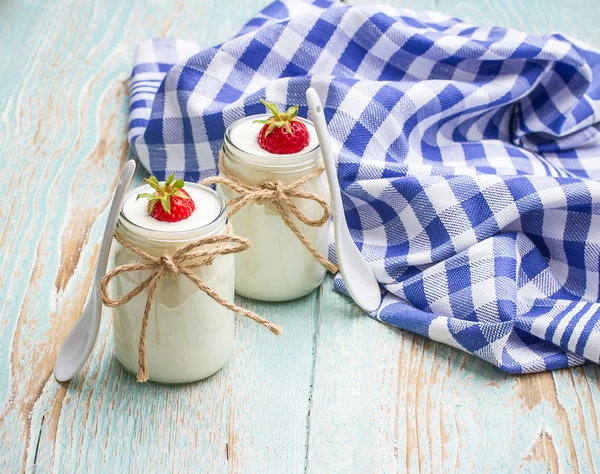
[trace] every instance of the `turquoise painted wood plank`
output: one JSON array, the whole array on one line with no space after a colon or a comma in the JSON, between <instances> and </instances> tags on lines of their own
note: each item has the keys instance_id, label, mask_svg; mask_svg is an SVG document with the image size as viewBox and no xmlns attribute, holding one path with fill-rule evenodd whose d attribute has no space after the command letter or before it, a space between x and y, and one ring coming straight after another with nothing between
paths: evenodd
<instances>
[{"instance_id":1,"label":"turquoise painted wood plank","mask_svg":"<svg viewBox=\"0 0 600 474\"><path fill-rule=\"evenodd\" d=\"M40 3L28 2L7 7L0 35L6 54L2 50L0 148L5 180L22 180L32 194L27 202L11 188L8 198L13 207L0 215L2 262L6 270L0 276L2 323L0 327L0 464L2 472L59 470L69 472L230 471L297 472L304 471L306 428L318 293L286 306L245 304L285 325L286 335L279 339L252 323L238 321L237 340L231 363L210 381L183 387L139 385L113 361L108 318L103 323L101 337L83 374L70 384L58 385L50 375L57 349L81 311L90 282L106 212L119 169L127 155L125 136L127 103L126 84L135 43L154 35L187 37L209 45L231 36L261 5L255 2L224 4L220 2L185 3L155 2L150 10L143 2L97 2L75 3L56 1Z\"/></svg>"},{"instance_id":2,"label":"turquoise painted wood plank","mask_svg":"<svg viewBox=\"0 0 600 474\"><path fill-rule=\"evenodd\" d=\"M471 471L486 452L484 468L536 472L593 472L598 470L598 371L596 366L529 377L509 377L470 356L382 325L359 314L346 298L332 292L329 280L322 296L316 293L290 305L249 306L286 326L286 336L280 340L245 320L237 324L237 341L231 363L211 380L183 387L140 386L113 361L108 319L84 375L61 387L50 376L57 348L81 310L93 269L88 263L94 259L118 169L125 158L126 82L135 43L152 35L180 36L213 45L235 32L264 2L152 2L79 2L27 0L0 4L0 168L4 179L23 179L34 195L28 204L12 190L8 197L14 207L0 211L0 259L5 270L0 276L0 463L3 471L58 471L131 472L162 471L302 472L307 461L308 472ZM407 2L402 5L443 10L481 24L503 23L540 34L566 25L582 39L599 44L591 18L595 4L576 2L519 3L497 2Z\"/></svg>"},{"instance_id":3,"label":"turquoise painted wood plank","mask_svg":"<svg viewBox=\"0 0 600 474\"><path fill-rule=\"evenodd\" d=\"M55 436L45 431L46 423L41 423L42 433L35 433L31 443L36 445L36 434L40 441L36 466L42 473L51 469L67 472L290 472L304 472L306 425L313 351L314 311L317 301L317 293L285 306L285 313L279 304L256 304L243 300L243 304L281 323L285 327L286 335L277 338L251 321L238 320L236 327L236 342L231 360L225 368L209 380L185 386L170 387L154 384L139 385L133 376L123 370L112 354L112 342L106 323L99 344L85 374L73 381L64 395ZM50 397L42 396L39 403L53 404Z\"/></svg>"},{"instance_id":4,"label":"turquoise painted wood plank","mask_svg":"<svg viewBox=\"0 0 600 474\"><path fill-rule=\"evenodd\" d=\"M571 370L517 377L505 374L491 365L457 350L377 322L365 316L347 299L333 292L329 280L323 294L317 327L316 361L309 422L308 472L584 472L597 472L600 467L600 440L597 421L600 408L600 369L592 365Z\"/></svg>"},{"instance_id":5,"label":"turquoise painted wood plank","mask_svg":"<svg viewBox=\"0 0 600 474\"><path fill-rule=\"evenodd\" d=\"M549 373L514 377L462 352L376 322L364 316L348 300L332 292L328 283L321 302L317 331L316 359L309 425L308 472L533 472L598 472L600 468L600 436L597 422L600 408L600 369L595 365ZM540 34L558 30L600 46L600 31L596 26L600 6L597 2L527 1L487 0L483 2L439 0L422 0L403 2L392 0L399 7L439 10L479 25L501 25Z\"/></svg>"}]
</instances>

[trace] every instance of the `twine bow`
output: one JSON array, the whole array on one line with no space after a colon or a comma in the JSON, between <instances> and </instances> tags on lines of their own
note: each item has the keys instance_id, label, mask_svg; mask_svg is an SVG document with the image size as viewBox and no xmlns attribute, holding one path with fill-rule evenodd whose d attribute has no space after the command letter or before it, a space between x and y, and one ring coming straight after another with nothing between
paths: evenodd
<instances>
[{"instance_id":1,"label":"twine bow","mask_svg":"<svg viewBox=\"0 0 600 474\"><path fill-rule=\"evenodd\" d=\"M290 212L300 221L308 226L319 227L328 222L331 216L330 206L325 199L316 194L298 189L304 183L321 175L325 171L322 167L290 183L283 183L279 181L266 181L257 186L252 186L242 181L224 166L224 154L220 150L219 157L219 165L220 175L203 180L201 184L207 185L212 184L220 184L228 187L240 195L227 203L230 217L248 203L254 201L260 204L272 203L286 225L319 262L324 267L330 272L335 274L338 270L337 266L321 255L318 251L301 232L291 218ZM319 219L310 219L298 209L291 198L299 198L313 201L322 207L323 213Z\"/></svg>"},{"instance_id":2,"label":"twine bow","mask_svg":"<svg viewBox=\"0 0 600 474\"><path fill-rule=\"evenodd\" d=\"M171 254L164 254L158 257L151 255L132 245L116 233L115 238L120 245L137 255L145 263L134 263L121 265L108 272L100 282L100 296L103 303L109 307L117 307L128 302L148 288L147 297L141 325L139 345L137 381L144 382L148 380L148 372L146 364L146 336L151 306L158 284L162 278L183 275L193 282L197 287L215 301L226 308L249 318L264 326L277 335L282 334L283 330L280 326L269 321L249 310L240 307L226 300L199 278L192 270L205 265L210 265L217 256L237 253L247 250L250 246L250 241L241 237L229 233L201 238L177 250ZM110 298L108 292L108 285L113 278L123 273L135 271L153 271L153 273L130 292L115 300ZM201 249L202 246L215 245L217 246Z\"/></svg>"}]
</instances>

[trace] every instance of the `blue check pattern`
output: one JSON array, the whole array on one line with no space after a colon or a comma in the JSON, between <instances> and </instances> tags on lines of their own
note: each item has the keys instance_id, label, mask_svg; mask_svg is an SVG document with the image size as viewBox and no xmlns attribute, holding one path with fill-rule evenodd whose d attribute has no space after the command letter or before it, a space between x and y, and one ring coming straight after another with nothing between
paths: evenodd
<instances>
[{"instance_id":1,"label":"blue check pattern","mask_svg":"<svg viewBox=\"0 0 600 474\"><path fill-rule=\"evenodd\" d=\"M265 112L258 99L265 97L283 107L300 103L300 115L307 116L305 92L310 85L320 93L339 162L338 175L343 190L347 220L355 242L370 263L385 293L382 305L371 317L472 353L510 373L523 373L555 369L600 360L600 53L584 43L556 34L541 38L501 28L481 28L438 13L422 13L379 5L348 6L321 0L312 2L276 1L244 25L238 36L210 49L179 40L152 40L138 46L131 84L129 143L145 167L160 178L174 172L192 182L213 175L226 126L243 116ZM343 281L337 276L334 286L344 292Z\"/></svg>"}]
</instances>

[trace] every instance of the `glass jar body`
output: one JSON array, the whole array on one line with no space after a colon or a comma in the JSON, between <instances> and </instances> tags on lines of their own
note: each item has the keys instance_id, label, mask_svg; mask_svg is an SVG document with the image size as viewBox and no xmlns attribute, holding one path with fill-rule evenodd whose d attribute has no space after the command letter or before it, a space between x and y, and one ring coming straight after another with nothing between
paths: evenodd
<instances>
[{"instance_id":1,"label":"glass jar body","mask_svg":"<svg viewBox=\"0 0 600 474\"><path fill-rule=\"evenodd\" d=\"M234 313L210 298L185 276L180 274L176 277L164 276L159 283L153 299L149 317L146 338L146 364L150 381L173 384L191 382L209 377L225 365L231 354L234 338ZM113 312L113 334L115 354L122 365L131 372L137 373L141 325L148 293L146 289L128 302L115 308ZM217 256L211 264L193 270L196 275L226 300L234 301L234 260L232 255ZM158 256L185 245L190 241L149 242L134 236L120 226L119 233L127 241L147 253ZM152 274L149 270L123 273L114 277L111 292L119 297L130 292ZM116 242L113 246L113 266L144 262L136 255Z\"/></svg>"},{"instance_id":2,"label":"glass jar body","mask_svg":"<svg viewBox=\"0 0 600 474\"><path fill-rule=\"evenodd\" d=\"M238 294L255 299L267 301L284 301L294 299L310 293L322 283L326 273L325 269L285 223L272 203L259 203L254 201L246 204L230 217L235 233L251 240L252 248L235 256L235 289ZM284 183L290 183L322 167L322 158L318 152L310 161L296 167L254 166L246 162L232 150L224 147L224 163L228 170L241 180L249 185L255 186L268 181L280 181ZM292 220L300 231L325 259L328 254L329 230L329 221L319 227L307 226L290 213ZM320 196L330 203L330 194L325 172L296 188ZM323 213L322 207L317 203L309 199L291 198L299 211L310 219L318 219ZM228 201L240 196L228 187L219 185L216 190Z\"/></svg>"}]
</instances>

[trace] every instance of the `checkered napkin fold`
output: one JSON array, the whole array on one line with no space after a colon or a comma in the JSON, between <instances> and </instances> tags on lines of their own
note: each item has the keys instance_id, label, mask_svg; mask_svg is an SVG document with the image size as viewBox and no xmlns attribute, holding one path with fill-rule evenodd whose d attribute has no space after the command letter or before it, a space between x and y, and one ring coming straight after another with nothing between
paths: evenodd
<instances>
[{"instance_id":1,"label":"checkered napkin fold","mask_svg":"<svg viewBox=\"0 0 600 474\"><path fill-rule=\"evenodd\" d=\"M555 369L600 360L600 52L581 42L556 34L541 38L501 28L480 28L438 13L422 13L379 5L348 6L321 0L310 3L290 1L272 3L245 25L237 36L208 50L189 42L169 39L150 40L138 46L131 84L129 143L144 166L161 179L173 171L193 182L216 173L216 159L227 126L243 116L265 112L258 99L265 97L284 108L300 103L300 116L308 115L305 92L310 85L320 93L339 162L338 169L350 232L386 292L382 305L371 317L472 353L510 373L523 373ZM342 279L336 278L336 289L344 291Z\"/></svg>"}]
</instances>

